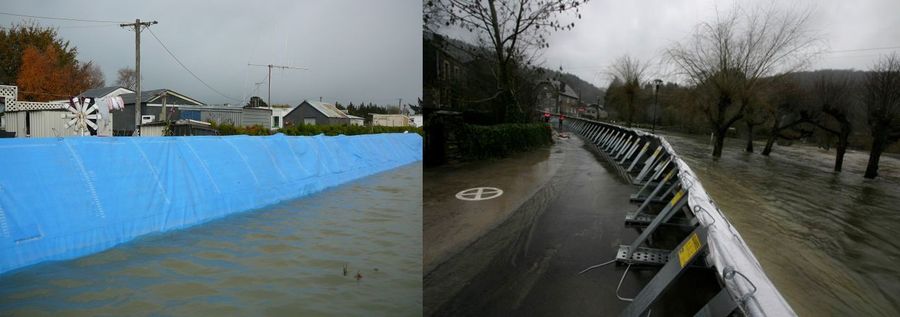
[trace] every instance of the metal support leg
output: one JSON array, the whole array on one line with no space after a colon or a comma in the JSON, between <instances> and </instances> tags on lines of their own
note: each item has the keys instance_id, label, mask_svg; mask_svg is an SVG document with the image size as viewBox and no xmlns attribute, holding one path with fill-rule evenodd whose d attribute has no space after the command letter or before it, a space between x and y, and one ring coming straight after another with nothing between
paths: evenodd
<instances>
[{"instance_id":1,"label":"metal support leg","mask_svg":"<svg viewBox=\"0 0 900 317\"><path fill-rule=\"evenodd\" d=\"M628 246L621 246L620 249L624 248L628 248L624 258L617 257L617 260L627 262L634 262L632 255L649 237L660 225L668 221L673 215L687 204L687 201L684 190L680 190L666 206L652 221L645 230L641 233L639 237Z\"/></svg>"},{"instance_id":2,"label":"metal support leg","mask_svg":"<svg viewBox=\"0 0 900 317\"><path fill-rule=\"evenodd\" d=\"M727 288L722 288L719 293L712 298L709 302L694 315L694 317L722 317L730 315L738 307L738 303L733 299Z\"/></svg>"},{"instance_id":3,"label":"metal support leg","mask_svg":"<svg viewBox=\"0 0 900 317\"><path fill-rule=\"evenodd\" d=\"M638 154L632 161L628 168L627 167L626 173L628 173L632 172L632 170L641 159L643 159L644 154L646 154L651 142L647 141L645 144L642 148Z\"/></svg>"},{"instance_id":4,"label":"metal support leg","mask_svg":"<svg viewBox=\"0 0 900 317\"><path fill-rule=\"evenodd\" d=\"M629 151L620 159L618 163L622 165L626 164L627 162L637 150L641 145L641 140L642 139L638 138Z\"/></svg>"},{"instance_id":5,"label":"metal support leg","mask_svg":"<svg viewBox=\"0 0 900 317\"><path fill-rule=\"evenodd\" d=\"M690 263L706 250L707 246L708 233L706 228L700 227L692 232L678 247L669 254L669 260L651 280L640 292L629 305L620 315L630 317L643 316L652 304L657 301L659 297L672 283L676 279L683 273Z\"/></svg>"},{"instance_id":6,"label":"metal support leg","mask_svg":"<svg viewBox=\"0 0 900 317\"><path fill-rule=\"evenodd\" d=\"M644 177L646 177L650 172L652 170L656 167L656 165L662 161L662 156L659 151L653 153L656 155L651 156L647 161L642 169L639 173L635 180L635 183L642 183Z\"/></svg>"},{"instance_id":7,"label":"metal support leg","mask_svg":"<svg viewBox=\"0 0 900 317\"><path fill-rule=\"evenodd\" d=\"M614 147L612 151L611 156L618 156L622 150L622 149L626 147L626 145L630 143L633 138L633 136L632 135L628 135L626 139L625 137L624 140Z\"/></svg>"}]
</instances>

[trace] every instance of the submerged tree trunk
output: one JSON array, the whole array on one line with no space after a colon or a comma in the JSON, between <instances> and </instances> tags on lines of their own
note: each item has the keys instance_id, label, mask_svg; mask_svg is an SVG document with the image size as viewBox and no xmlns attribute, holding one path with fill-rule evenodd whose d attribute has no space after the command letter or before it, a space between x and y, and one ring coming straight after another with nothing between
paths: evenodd
<instances>
[{"instance_id":1,"label":"submerged tree trunk","mask_svg":"<svg viewBox=\"0 0 900 317\"><path fill-rule=\"evenodd\" d=\"M769 136L763 151L760 153L765 156L769 156L772 151L775 141L777 137L777 132L772 132Z\"/></svg>"},{"instance_id":2,"label":"submerged tree trunk","mask_svg":"<svg viewBox=\"0 0 900 317\"><path fill-rule=\"evenodd\" d=\"M872 145L866 170L864 176L865 178L874 179L878 174L877 169L878 171L880 157L883 152L886 145L887 138L886 133L883 129L873 128L873 134Z\"/></svg>"},{"instance_id":3,"label":"submerged tree trunk","mask_svg":"<svg viewBox=\"0 0 900 317\"><path fill-rule=\"evenodd\" d=\"M753 131L754 125L750 123L747 123L747 142L746 146L745 151L749 153L753 153L754 152L753 143Z\"/></svg>"},{"instance_id":4,"label":"submerged tree trunk","mask_svg":"<svg viewBox=\"0 0 900 317\"><path fill-rule=\"evenodd\" d=\"M714 140L713 147L713 151L712 156L715 158L719 158L721 157L724 145L725 133L727 130L715 129L713 135Z\"/></svg>"},{"instance_id":5,"label":"submerged tree trunk","mask_svg":"<svg viewBox=\"0 0 900 317\"><path fill-rule=\"evenodd\" d=\"M838 142L836 150L835 164L834 169L835 172L841 172L844 158L849 142L850 128L849 124L842 123L840 133L838 137Z\"/></svg>"}]
</instances>

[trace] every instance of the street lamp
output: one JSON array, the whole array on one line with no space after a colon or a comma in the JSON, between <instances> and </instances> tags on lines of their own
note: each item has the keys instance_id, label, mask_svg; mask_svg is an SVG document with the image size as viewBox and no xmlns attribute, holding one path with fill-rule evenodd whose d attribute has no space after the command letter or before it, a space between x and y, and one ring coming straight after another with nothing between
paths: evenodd
<instances>
[{"instance_id":1,"label":"street lamp","mask_svg":"<svg viewBox=\"0 0 900 317\"><path fill-rule=\"evenodd\" d=\"M656 79L653 81L654 85L654 108L652 122L652 132L655 133L655 126L657 118L658 100L658 92L661 85L663 81L659 79Z\"/></svg>"}]
</instances>

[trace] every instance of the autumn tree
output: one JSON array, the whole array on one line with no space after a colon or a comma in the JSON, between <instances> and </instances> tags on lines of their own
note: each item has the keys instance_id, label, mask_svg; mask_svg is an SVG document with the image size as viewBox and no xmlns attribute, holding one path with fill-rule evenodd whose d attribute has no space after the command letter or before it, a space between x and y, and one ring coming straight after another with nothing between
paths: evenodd
<instances>
[{"instance_id":1,"label":"autumn tree","mask_svg":"<svg viewBox=\"0 0 900 317\"><path fill-rule=\"evenodd\" d=\"M497 122L526 120L528 116L516 88L520 86L516 81L517 71L530 65L535 52L549 46L548 37L551 32L572 29L575 23L560 23L561 16L569 14L580 19L579 6L588 1L586 0L430 0L425 2L423 13L426 26L454 26L470 32L476 36L482 47L488 48L491 56L496 92L493 97Z\"/></svg>"},{"instance_id":2,"label":"autumn tree","mask_svg":"<svg viewBox=\"0 0 900 317\"><path fill-rule=\"evenodd\" d=\"M879 165L880 156L889 145L900 140L900 56L893 54L880 59L866 75L863 81L863 103L865 104L868 122L870 127L872 140L870 154L864 177L871 179L877 177Z\"/></svg>"},{"instance_id":3,"label":"autumn tree","mask_svg":"<svg viewBox=\"0 0 900 317\"><path fill-rule=\"evenodd\" d=\"M8 28L0 28L0 84L12 84L16 82L22 65L24 51L29 47L35 47L43 49L52 46L58 53L57 62L61 65L72 65L76 63L77 49L69 45L70 43L59 38L56 29L47 27L42 27L34 22L25 22L27 23L15 24Z\"/></svg>"},{"instance_id":4,"label":"autumn tree","mask_svg":"<svg viewBox=\"0 0 900 317\"><path fill-rule=\"evenodd\" d=\"M49 45L42 50L32 46L27 47L23 52L21 65L17 78L16 83L19 88L19 98L23 100L36 101L47 101L55 99L64 99L71 96L75 96L88 89L103 86L105 82L99 68L92 63L81 64L77 62L66 64L64 54L53 45Z\"/></svg>"},{"instance_id":5,"label":"autumn tree","mask_svg":"<svg viewBox=\"0 0 900 317\"><path fill-rule=\"evenodd\" d=\"M136 71L132 68L128 67L118 69L117 76L116 85L134 91L138 88L136 88L137 76Z\"/></svg>"},{"instance_id":6,"label":"autumn tree","mask_svg":"<svg viewBox=\"0 0 900 317\"><path fill-rule=\"evenodd\" d=\"M749 106L756 91L764 84L763 79L781 73L789 73L807 65L817 41L808 29L809 13L790 10L778 10L773 4L770 8L747 11L738 8L726 15L718 14L713 21L701 23L688 40L677 44L667 50L667 55L688 82L710 97L702 108L714 136L713 157L721 157L725 136L730 127L745 116L745 108Z\"/></svg>"}]
</instances>

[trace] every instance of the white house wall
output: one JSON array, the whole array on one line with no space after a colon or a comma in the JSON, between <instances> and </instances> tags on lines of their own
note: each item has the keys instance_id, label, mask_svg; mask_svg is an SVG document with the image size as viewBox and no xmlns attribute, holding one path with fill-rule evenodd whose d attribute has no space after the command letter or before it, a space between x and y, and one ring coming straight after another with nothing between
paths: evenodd
<instances>
[{"instance_id":1,"label":"white house wall","mask_svg":"<svg viewBox=\"0 0 900 317\"><path fill-rule=\"evenodd\" d=\"M35 111L33 112L29 112L30 132L32 137L46 137L67 136L75 134L72 129L66 129L65 126L67 119L60 117L69 112L65 111Z\"/></svg>"},{"instance_id":2,"label":"white house wall","mask_svg":"<svg viewBox=\"0 0 900 317\"><path fill-rule=\"evenodd\" d=\"M12 132L16 132L16 137L25 137L25 117L24 112L8 112L4 114L6 125L6 131Z\"/></svg>"}]
</instances>

